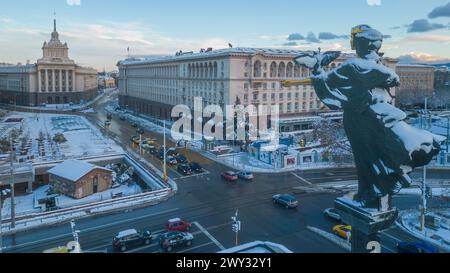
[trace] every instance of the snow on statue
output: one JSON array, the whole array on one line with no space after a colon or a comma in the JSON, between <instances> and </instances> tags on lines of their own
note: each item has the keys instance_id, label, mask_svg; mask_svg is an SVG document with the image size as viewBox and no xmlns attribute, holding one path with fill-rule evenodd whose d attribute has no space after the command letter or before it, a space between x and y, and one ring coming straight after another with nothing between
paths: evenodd
<instances>
[{"instance_id":1,"label":"snow on statue","mask_svg":"<svg viewBox=\"0 0 450 273\"><path fill-rule=\"evenodd\" d=\"M366 25L361 25L352 29L352 37L351 41L352 49L356 50L357 58L349 59L336 69L325 71L322 67L327 66L339 56L340 52L307 52L296 58L296 63L313 70L313 76L307 80L289 81L282 81L283 85L288 86L306 84L312 84L320 100L333 110L344 109L344 127L353 151L359 182L359 188L354 200L361 202L364 207L378 208L380 198L390 194L395 194L403 187L408 187L412 181L409 175L414 168L427 165L440 150L440 145L446 138L410 126L405 122L406 114L392 105L393 97L388 90L400 84L398 76L391 70L382 64L382 56L379 52L383 41L383 35L378 31Z\"/></svg>"}]
</instances>

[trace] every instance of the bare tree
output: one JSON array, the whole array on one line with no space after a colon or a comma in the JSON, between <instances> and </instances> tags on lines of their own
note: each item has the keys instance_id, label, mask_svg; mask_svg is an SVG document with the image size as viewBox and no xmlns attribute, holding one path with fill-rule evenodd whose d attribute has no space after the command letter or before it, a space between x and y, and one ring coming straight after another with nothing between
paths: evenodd
<instances>
[{"instance_id":1,"label":"bare tree","mask_svg":"<svg viewBox=\"0 0 450 273\"><path fill-rule=\"evenodd\" d=\"M320 143L323 148L323 153L331 158L337 163L341 162L348 163L353 161L353 156L351 146L345 134L345 133L342 121L333 121L329 119L322 119L313 125L313 136L315 140L320 142Z\"/></svg>"}]
</instances>

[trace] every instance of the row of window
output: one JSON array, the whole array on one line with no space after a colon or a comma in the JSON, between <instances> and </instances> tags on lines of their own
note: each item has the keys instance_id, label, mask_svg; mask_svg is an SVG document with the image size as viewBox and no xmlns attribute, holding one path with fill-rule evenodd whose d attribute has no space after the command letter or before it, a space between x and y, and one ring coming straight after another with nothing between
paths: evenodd
<instances>
[{"instance_id":1,"label":"row of window","mask_svg":"<svg viewBox=\"0 0 450 273\"><path fill-rule=\"evenodd\" d=\"M290 93L286 93L286 98L289 100L294 99L292 98L299 99L300 99L300 93L294 93L288 92ZM260 94L258 93L254 93L253 96L253 100L259 100L260 96ZM285 93L278 93L278 99L280 100L284 100L285 96L284 97ZM309 98L311 99L315 99L315 93L314 91L309 93ZM267 99L268 95L267 93L263 93L262 96L262 98L265 102ZM276 98L276 93L271 93L271 100L275 100ZM303 92L302 94L302 98L305 99L307 99L307 92ZM248 94L244 94L244 100L248 100Z\"/></svg>"}]
</instances>

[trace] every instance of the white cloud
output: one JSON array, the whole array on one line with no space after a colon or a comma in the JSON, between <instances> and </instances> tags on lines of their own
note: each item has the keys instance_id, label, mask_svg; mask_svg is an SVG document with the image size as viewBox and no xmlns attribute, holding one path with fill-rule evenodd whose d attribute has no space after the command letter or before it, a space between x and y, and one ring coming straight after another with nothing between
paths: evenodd
<instances>
[{"instance_id":1,"label":"white cloud","mask_svg":"<svg viewBox=\"0 0 450 273\"><path fill-rule=\"evenodd\" d=\"M381 0L367 0L367 4L370 6L380 6L382 4Z\"/></svg>"},{"instance_id":2,"label":"white cloud","mask_svg":"<svg viewBox=\"0 0 450 273\"><path fill-rule=\"evenodd\" d=\"M66 0L66 3L70 6L80 6L81 4L81 0Z\"/></svg>"}]
</instances>

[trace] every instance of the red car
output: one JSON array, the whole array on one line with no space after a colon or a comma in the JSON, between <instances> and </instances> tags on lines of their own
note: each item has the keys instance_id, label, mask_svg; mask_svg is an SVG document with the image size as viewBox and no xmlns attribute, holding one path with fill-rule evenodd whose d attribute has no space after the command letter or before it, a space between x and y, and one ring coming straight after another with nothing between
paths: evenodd
<instances>
[{"instance_id":1,"label":"red car","mask_svg":"<svg viewBox=\"0 0 450 273\"><path fill-rule=\"evenodd\" d=\"M184 221L179 218L175 218L170 220L166 223L165 230L169 232L177 231L182 232L187 232L191 229L192 225L192 224L186 221Z\"/></svg>"},{"instance_id":2,"label":"red car","mask_svg":"<svg viewBox=\"0 0 450 273\"><path fill-rule=\"evenodd\" d=\"M238 174L231 171L229 171L221 173L221 177L226 180L231 182L239 180L238 179Z\"/></svg>"}]
</instances>

